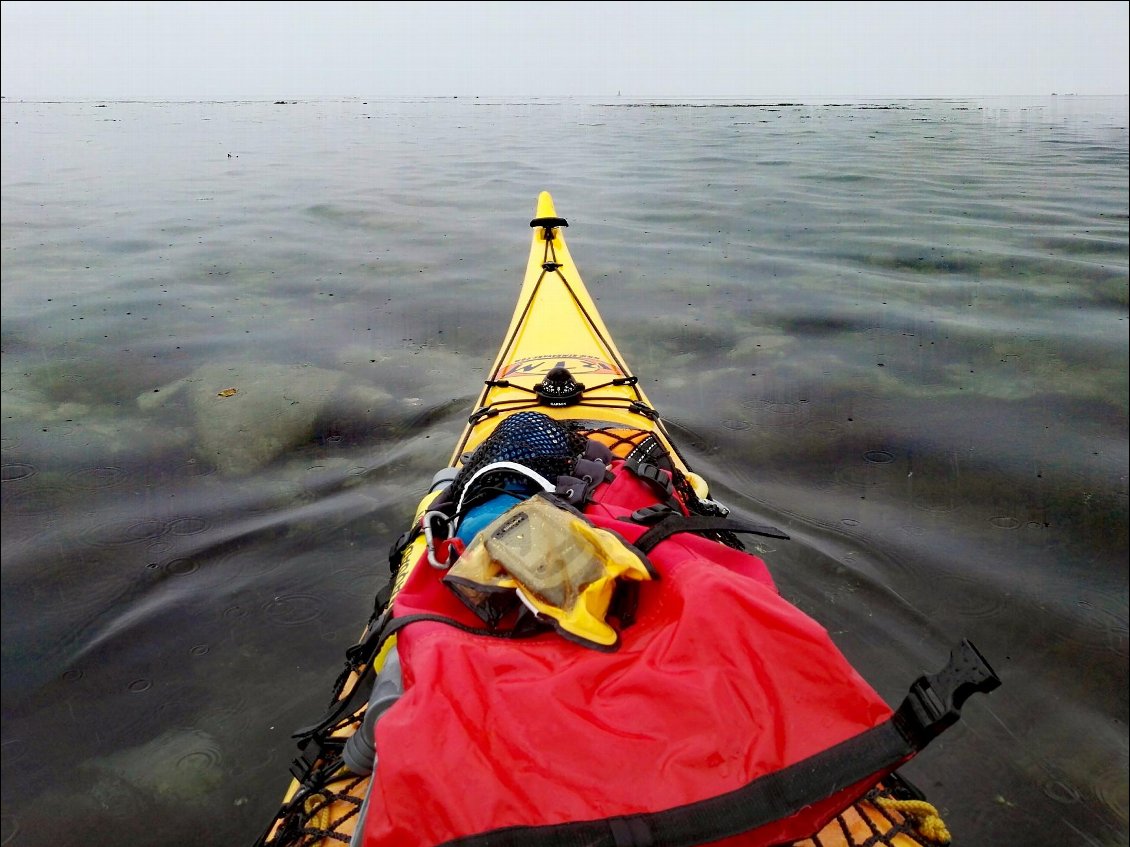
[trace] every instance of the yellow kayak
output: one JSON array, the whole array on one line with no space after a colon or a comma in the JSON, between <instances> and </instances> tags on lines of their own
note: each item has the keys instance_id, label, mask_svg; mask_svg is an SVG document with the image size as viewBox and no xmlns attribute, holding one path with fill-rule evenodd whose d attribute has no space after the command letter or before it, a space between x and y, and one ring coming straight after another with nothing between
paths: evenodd
<instances>
[{"instance_id":1,"label":"yellow kayak","mask_svg":"<svg viewBox=\"0 0 1130 847\"><path fill-rule=\"evenodd\" d=\"M708 483L689 468L616 345L579 273L563 238L567 222L558 216L549 193L538 197L529 260L516 307L489 375L448 462L419 504L410 527L390 558L393 577L335 686L330 708L319 722L297 733L304 747L280 810L257 843L264 846L366 844L361 835L371 796L371 775L359 771L341 754L356 734L372 734L372 722L366 722L367 698L382 682L397 652L399 634L389 634L393 605L419 568L446 567L465 550L469 561L475 541L459 542L430 523L440 503L472 468L468 467L504 422L531 412L570 427L569 431L597 444L617 468L647 450L667 460L659 482L676 480L680 485L667 484L668 502L697 503L703 528L714 528L727 510L711 501ZM949 843L949 835L936 811L890 767L871 783L857 787L842 806L822 815L806 839L789 838L787 842L815 847L839 845L897 845L901 847ZM767 844L737 832L718 844ZM986 664L978 690L994 688L997 681ZM523 602L544 622L544 607L524 595ZM487 835L442 843L494 844ZM459 775L451 775L453 793L482 786L460 786ZM663 843L705 843L688 836ZM525 474L544 482L536 472Z\"/></svg>"}]
</instances>

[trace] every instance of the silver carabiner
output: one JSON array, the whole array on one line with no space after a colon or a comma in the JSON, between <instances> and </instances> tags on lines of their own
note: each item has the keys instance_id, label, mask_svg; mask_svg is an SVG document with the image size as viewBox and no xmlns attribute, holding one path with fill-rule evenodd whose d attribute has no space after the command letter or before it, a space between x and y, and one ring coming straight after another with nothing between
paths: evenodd
<instances>
[{"instance_id":1,"label":"silver carabiner","mask_svg":"<svg viewBox=\"0 0 1130 847\"><path fill-rule=\"evenodd\" d=\"M425 513L421 519L426 545L428 562L433 567L439 569L445 569L449 566L447 562L442 562L436 557L435 542L435 532L433 528L433 521L441 521L446 532L450 530L450 519L443 511L433 510Z\"/></svg>"}]
</instances>

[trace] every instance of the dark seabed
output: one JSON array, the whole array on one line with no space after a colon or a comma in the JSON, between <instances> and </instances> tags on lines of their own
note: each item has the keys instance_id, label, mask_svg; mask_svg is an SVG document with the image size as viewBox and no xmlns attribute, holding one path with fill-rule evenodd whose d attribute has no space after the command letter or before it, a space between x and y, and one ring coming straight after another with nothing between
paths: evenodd
<instances>
[{"instance_id":1,"label":"dark seabed","mask_svg":"<svg viewBox=\"0 0 1130 847\"><path fill-rule=\"evenodd\" d=\"M1001 690L969 702L963 720L907 768L964 845L1123 845L1128 844L1128 308L1128 100L1054 96L1024 100L763 103L446 100L264 103L3 102L2 845L247 845L261 832L287 787L292 730L321 714L347 646L358 636L387 573L386 553L459 432L506 326L525 266L537 192L553 191L573 254L619 344L696 468L732 508L785 528L794 540L760 545L785 595L822 623L873 686L892 704L920 672L938 669L961 637L974 639L1005 681Z\"/></svg>"}]
</instances>

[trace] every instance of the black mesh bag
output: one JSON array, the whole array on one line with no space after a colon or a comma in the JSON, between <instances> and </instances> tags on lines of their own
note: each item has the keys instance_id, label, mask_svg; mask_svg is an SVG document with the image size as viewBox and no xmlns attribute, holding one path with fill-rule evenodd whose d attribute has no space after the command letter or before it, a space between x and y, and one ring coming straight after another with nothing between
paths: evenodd
<instances>
[{"instance_id":1,"label":"black mesh bag","mask_svg":"<svg viewBox=\"0 0 1130 847\"><path fill-rule=\"evenodd\" d=\"M464 487L482 469L497 462L510 462L524 466L555 483L558 476L571 471L579 455L584 451L586 439L578 430L538 412L518 412L503 420L491 435L478 446L454 479L447 499L454 503L474 504L476 492L464 492ZM511 483L523 483L525 478L514 472L502 468L482 475L475 480L475 491L496 489Z\"/></svg>"}]
</instances>

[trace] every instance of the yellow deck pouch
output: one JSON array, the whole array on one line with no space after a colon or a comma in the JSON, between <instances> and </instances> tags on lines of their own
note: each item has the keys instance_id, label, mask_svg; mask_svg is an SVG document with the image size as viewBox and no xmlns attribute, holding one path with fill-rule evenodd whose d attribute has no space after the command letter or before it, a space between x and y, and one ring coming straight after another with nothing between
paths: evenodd
<instances>
[{"instance_id":1,"label":"yellow deck pouch","mask_svg":"<svg viewBox=\"0 0 1130 847\"><path fill-rule=\"evenodd\" d=\"M543 619L550 621L561 635L598 649L612 649L618 644L618 632L605 621L617 580L651 580L654 574L643 555L612 532L594 527L578 513L556 504L543 494L537 494L507 510L479 533L444 577L444 582L487 623L493 626L520 600Z\"/></svg>"}]
</instances>

